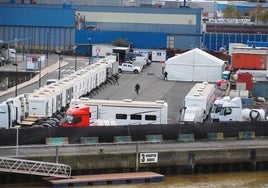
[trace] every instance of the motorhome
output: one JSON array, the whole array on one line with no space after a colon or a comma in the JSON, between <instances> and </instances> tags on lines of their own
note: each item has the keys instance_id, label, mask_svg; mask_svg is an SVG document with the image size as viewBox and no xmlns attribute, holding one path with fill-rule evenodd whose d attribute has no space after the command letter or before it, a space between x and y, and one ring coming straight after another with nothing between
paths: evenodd
<instances>
[{"instance_id":1,"label":"motorhome","mask_svg":"<svg viewBox=\"0 0 268 188\"><path fill-rule=\"evenodd\" d=\"M206 82L202 82L204 83L198 83L194 85L194 86L185 97L184 102L184 106L181 110L181 122L189 122L193 123L202 122L208 117L213 102L215 89L215 85L214 84L210 84Z\"/></svg>"}]
</instances>

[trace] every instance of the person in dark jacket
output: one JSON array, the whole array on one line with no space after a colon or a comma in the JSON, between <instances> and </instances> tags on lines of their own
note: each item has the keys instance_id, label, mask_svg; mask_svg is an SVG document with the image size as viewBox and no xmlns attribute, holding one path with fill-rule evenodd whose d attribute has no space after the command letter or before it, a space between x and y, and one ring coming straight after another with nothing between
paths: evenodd
<instances>
[{"instance_id":1,"label":"person in dark jacket","mask_svg":"<svg viewBox=\"0 0 268 188\"><path fill-rule=\"evenodd\" d=\"M135 90L137 94L139 94L140 86L138 83L135 85Z\"/></svg>"},{"instance_id":2,"label":"person in dark jacket","mask_svg":"<svg viewBox=\"0 0 268 188\"><path fill-rule=\"evenodd\" d=\"M164 75L164 80L167 80L167 76L168 74L165 70Z\"/></svg>"},{"instance_id":3,"label":"person in dark jacket","mask_svg":"<svg viewBox=\"0 0 268 188\"><path fill-rule=\"evenodd\" d=\"M118 85L119 85L119 81L118 83L119 78L119 74L117 73L115 76L115 83L113 84Z\"/></svg>"}]
</instances>

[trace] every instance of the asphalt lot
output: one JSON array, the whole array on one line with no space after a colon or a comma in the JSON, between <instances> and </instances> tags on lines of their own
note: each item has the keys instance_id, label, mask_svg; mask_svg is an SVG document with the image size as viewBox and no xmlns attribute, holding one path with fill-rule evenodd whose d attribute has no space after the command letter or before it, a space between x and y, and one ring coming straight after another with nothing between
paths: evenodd
<instances>
[{"instance_id":1,"label":"asphalt lot","mask_svg":"<svg viewBox=\"0 0 268 188\"><path fill-rule=\"evenodd\" d=\"M138 101L150 101L163 100L168 103L168 123L178 123L180 116L179 111L183 106L183 100L185 96L193 86L196 83L188 82L183 82L167 81L163 79L162 70L163 64L157 63L153 63L147 67L139 74L126 73L120 74L119 86L115 85L108 85L92 98L99 99L106 99L115 100L130 99ZM139 95L135 93L134 88L137 83L139 83L141 87Z\"/></svg>"},{"instance_id":2,"label":"asphalt lot","mask_svg":"<svg viewBox=\"0 0 268 188\"><path fill-rule=\"evenodd\" d=\"M152 63L151 65L145 68L142 72L138 74L128 73L124 73L120 74L119 79L119 85L115 85L109 84L104 88L99 91L93 98L98 99L116 99L114 100L130 99L138 101L150 101L163 100L168 103L168 123L172 124L175 123L179 123L180 117L179 111L183 106L183 101L185 96L189 91L195 84L194 82L169 81L163 79L162 69L165 64L157 63ZM137 83L139 83L141 87L139 95L135 93L134 88ZM52 65L48 68L48 72L57 70L57 64ZM66 62L65 66L72 63L73 59L71 58L65 58ZM31 80L33 81L26 84L32 84L38 80ZM10 91L5 92L14 92L11 87ZM14 69L14 66L9 67ZM58 60L54 60L55 62ZM5 67L1 67L2 69ZM52 66L56 65L55 67Z\"/></svg>"}]
</instances>

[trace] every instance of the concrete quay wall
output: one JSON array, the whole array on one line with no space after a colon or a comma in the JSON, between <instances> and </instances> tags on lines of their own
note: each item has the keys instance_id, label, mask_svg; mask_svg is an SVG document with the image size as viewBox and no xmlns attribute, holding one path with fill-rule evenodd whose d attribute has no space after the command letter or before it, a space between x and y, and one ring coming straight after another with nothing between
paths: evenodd
<instances>
[{"instance_id":1,"label":"concrete quay wall","mask_svg":"<svg viewBox=\"0 0 268 188\"><path fill-rule=\"evenodd\" d=\"M182 167L186 167L190 168L194 170L195 166L217 165L240 164L248 164L248 167L253 169L258 170L258 164L264 164L268 163L268 146L256 147L217 148L207 149L190 149L163 151L153 151L153 153L158 153L158 161L154 163L140 163L140 157L139 153L133 152L124 152L106 153L104 149L104 151L98 151L93 154L84 154L62 155L58 155L58 162L70 165L73 171L79 171L83 170L92 171L99 171L108 170L121 171L127 169L131 171L144 168L148 170L152 170L160 168L176 167L178 168ZM56 156L38 156L36 157L30 157L31 160L36 160L56 162L55 161Z\"/></svg>"}]
</instances>

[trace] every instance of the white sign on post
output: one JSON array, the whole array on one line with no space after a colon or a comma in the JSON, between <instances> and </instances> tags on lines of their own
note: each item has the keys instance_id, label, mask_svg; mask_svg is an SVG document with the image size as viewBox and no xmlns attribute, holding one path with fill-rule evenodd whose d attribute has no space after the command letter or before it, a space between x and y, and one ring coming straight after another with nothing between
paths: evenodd
<instances>
[{"instance_id":1,"label":"white sign on post","mask_svg":"<svg viewBox=\"0 0 268 188\"><path fill-rule=\"evenodd\" d=\"M157 163L158 161L158 153L140 153L140 163Z\"/></svg>"}]
</instances>

